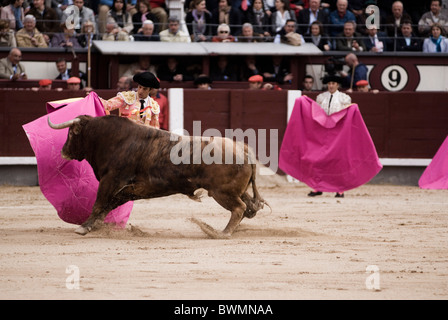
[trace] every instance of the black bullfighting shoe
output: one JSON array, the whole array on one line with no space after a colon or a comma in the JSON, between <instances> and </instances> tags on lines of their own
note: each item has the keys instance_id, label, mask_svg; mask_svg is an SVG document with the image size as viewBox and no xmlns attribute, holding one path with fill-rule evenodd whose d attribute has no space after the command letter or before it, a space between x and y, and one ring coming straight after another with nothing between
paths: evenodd
<instances>
[{"instance_id":1,"label":"black bullfighting shoe","mask_svg":"<svg viewBox=\"0 0 448 320\"><path fill-rule=\"evenodd\" d=\"M336 193L335 197L338 198L344 198L344 193Z\"/></svg>"},{"instance_id":2,"label":"black bullfighting shoe","mask_svg":"<svg viewBox=\"0 0 448 320\"><path fill-rule=\"evenodd\" d=\"M312 192L308 193L308 196L312 197L317 196L323 195L322 194L322 192L320 191L310 191Z\"/></svg>"}]
</instances>

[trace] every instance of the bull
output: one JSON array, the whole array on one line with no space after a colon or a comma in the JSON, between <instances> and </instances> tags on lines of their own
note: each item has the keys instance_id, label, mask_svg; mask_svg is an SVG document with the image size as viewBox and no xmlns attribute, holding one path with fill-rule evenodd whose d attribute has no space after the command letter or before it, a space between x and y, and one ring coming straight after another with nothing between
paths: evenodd
<instances>
[{"instance_id":1,"label":"bull","mask_svg":"<svg viewBox=\"0 0 448 320\"><path fill-rule=\"evenodd\" d=\"M115 116L93 117L84 115L63 123L53 124L48 116L48 125L54 129L69 128L67 139L61 151L62 157L68 160L88 160L99 183L96 200L89 218L74 231L82 236L93 230L97 221L103 221L110 211L131 200L146 199L167 196L179 193L184 194L194 200L198 200L198 190L203 189L220 205L231 212L231 217L224 230L218 233L218 238L229 238L244 217L251 218L267 203L260 195L256 186L256 165L252 151L246 144L226 138L216 137L207 138L176 135L169 132L137 124L125 118ZM233 153L233 159L243 156L244 163L220 164L216 161L207 164L202 161L192 161L187 164L174 164L172 160L173 148L194 151L194 145L200 146L201 150L212 147L213 156L224 159L229 151ZM251 183L253 196L247 192Z\"/></svg>"}]
</instances>

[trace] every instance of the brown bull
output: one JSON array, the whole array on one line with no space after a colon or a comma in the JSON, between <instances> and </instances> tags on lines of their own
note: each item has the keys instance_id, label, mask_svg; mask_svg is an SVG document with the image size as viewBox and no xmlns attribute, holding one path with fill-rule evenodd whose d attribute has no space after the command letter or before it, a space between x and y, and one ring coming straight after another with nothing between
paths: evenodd
<instances>
[{"instance_id":1,"label":"brown bull","mask_svg":"<svg viewBox=\"0 0 448 320\"><path fill-rule=\"evenodd\" d=\"M244 217L252 218L266 203L260 196L255 185L256 165L251 152L247 145L225 138L206 138L175 135L172 133L136 124L125 118L110 116L100 117L80 116L72 120L59 124L52 124L49 117L48 122L53 129L69 128L68 136L60 154L66 159L81 161L85 159L89 162L99 182L97 197L90 216L75 232L84 235L91 231L97 219L102 221L111 210L131 200L145 199L182 193L197 201L196 190L203 188L223 207L231 212L231 218L219 237L230 237ZM207 165L202 159L193 159L193 150L199 146L200 150L208 150L215 160L221 158L223 164L227 153L232 151L233 160L243 157L246 161L220 165L218 160ZM175 164L172 160L173 154L177 156L182 149L191 151L189 164ZM253 197L246 191L252 182Z\"/></svg>"}]
</instances>

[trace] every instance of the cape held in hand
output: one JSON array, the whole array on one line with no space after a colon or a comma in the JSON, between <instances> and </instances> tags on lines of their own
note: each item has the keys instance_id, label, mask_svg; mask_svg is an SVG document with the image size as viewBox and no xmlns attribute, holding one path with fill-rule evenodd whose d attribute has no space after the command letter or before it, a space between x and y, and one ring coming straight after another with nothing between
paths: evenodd
<instances>
[{"instance_id":1,"label":"cape held in hand","mask_svg":"<svg viewBox=\"0 0 448 320\"><path fill-rule=\"evenodd\" d=\"M59 217L65 222L79 225L86 221L90 215L95 202L99 183L95 176L92 168L86 160L80 162L75 160L69 161L61 157L61 150L67 138L68 129L56 130L50 128L47 122L47 114L23 126L36 157L38 171L39 185L44 196L55 208ZM63 122L74 118L80 115L89 115L96 117L105 115L104 109L96 93L92 92L87 97L79 99L71 99L47 103L47 112L51 114L51 119L56 122ZM110 212L104 221L122 227L126 225L134 203L130 201Z\"/></svg>"},{"instance_id":2,"label":"cape held in hand","mask_svg":"<svg viewBox=\"0 0 448 320\"><path fill-rule=\"evenodd\" d=\"M306 184L315 190L327 192L343 192L357 187L370 181L382 168L374 145L357 105L353 104L347 108L328 116L322 108L313 100L306 96L302 96L296 100L282 143L279 160L279 167L286 173Z\"/></svg>"}]
</instances>

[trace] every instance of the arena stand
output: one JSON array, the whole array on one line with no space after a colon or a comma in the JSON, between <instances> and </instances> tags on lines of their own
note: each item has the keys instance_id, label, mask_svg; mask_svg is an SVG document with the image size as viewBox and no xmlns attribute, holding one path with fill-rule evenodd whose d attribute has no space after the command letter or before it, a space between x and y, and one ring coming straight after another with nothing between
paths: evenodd
<instances>
[{"instance_id":1,"label":"arena stand","mask_svg":"<svg viewBox=\"0 0 448 320\"><path fill-rule=\"evenodd\" d=\"M325 64L330 57L343 57L347 52L322 52L310 44L300 47L269 43L257 44L235 44L192 43L187 45L156 43L124 43L95 41L91 54L91 71L92 86L101 97L107 98L115 95L114 85L118 79L120 64L134 62L139 55L150 54L156 61L170 56L181 56L200 62L204 72L210 71L210 60L219 55L227 55L239 58L249 54L261 56L280 55L289 57L294 79L293 83L284 85L282 91L249 92L245 82L231 82L215 83L213 90L204 92L194 89L192 82L178 83L162 82L162 91L170 98L170 118L189 132L193 121L202 121L202 130L209 128L274 129L278 129L278 148L287 125L288 105L291 109L291 97L297 96L301 78L309 72L316 78L316 91L304 93L314 98L322 88L319 83L325 72ZM448 87L446 54L398 53L385 53L379 54L361 53L358 58L369 67L369 82L372 87L380 90L379 94L363 93L352 93L353 101L358 104L385 167L382 172L386 181L415 185L419 176L447 135L448 111L442 101L446 100L446 91ZM40 78L55 78L57 74L55 62L61 55L69 59L72 69L87 71L87 50L75 50L76 58L72 52L51 48L47 49L22 49L23 59L29 74L33 74L35 67L37 75L30 80L12 83L7 80L0 80L0 98L2 103L0 113L0 167L2 183L37 185L37 175L34 156L21 125L45 115L45 102L84 95L84 92L55 91L45 92L35 92L30 90ZM0 58L6 57L9 48L0 48ZM63 82L54 84L63 87Z\"/></svg>"}]
</instances>

